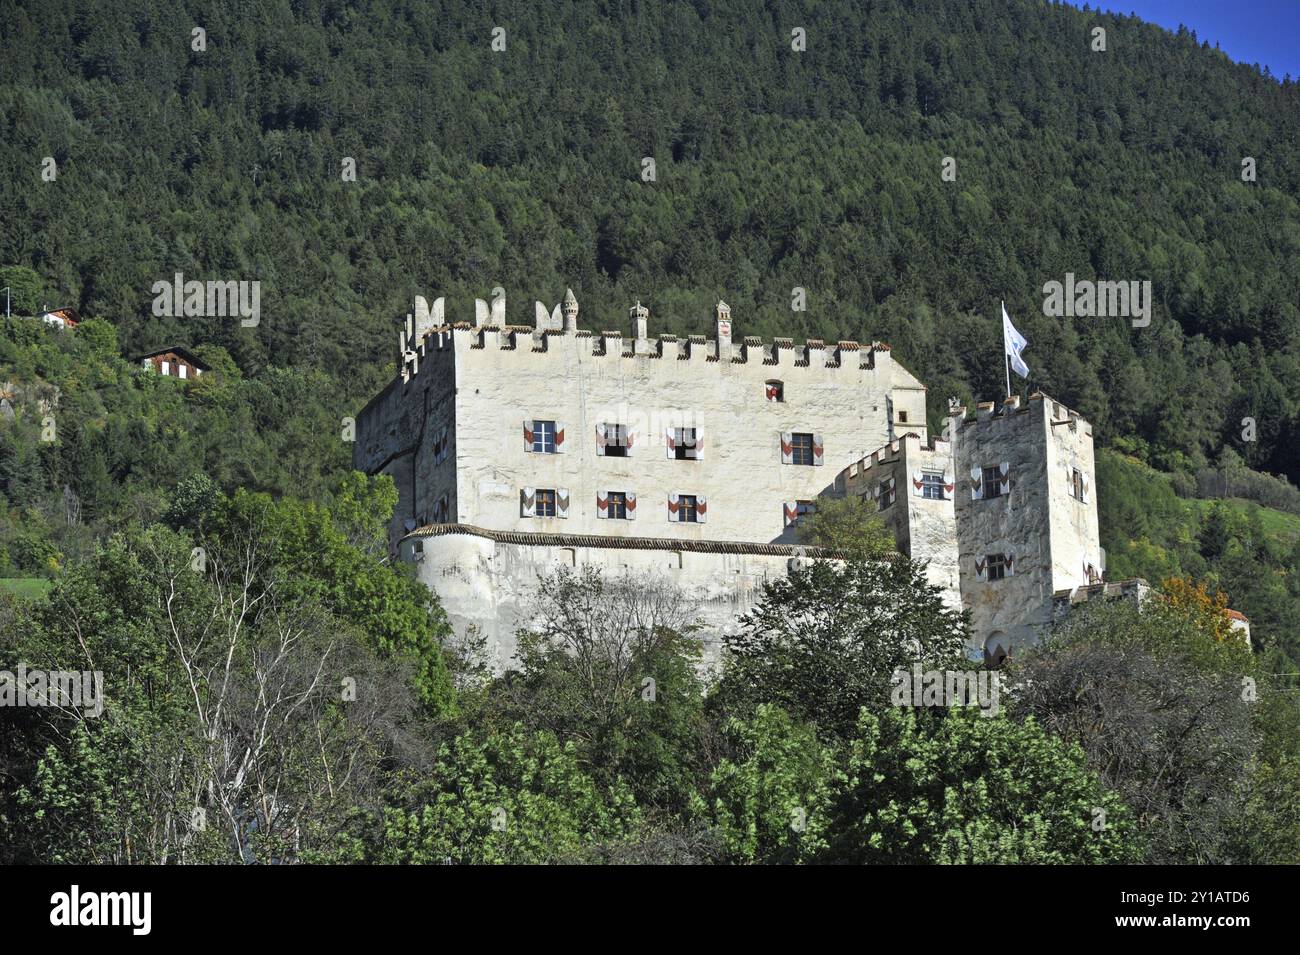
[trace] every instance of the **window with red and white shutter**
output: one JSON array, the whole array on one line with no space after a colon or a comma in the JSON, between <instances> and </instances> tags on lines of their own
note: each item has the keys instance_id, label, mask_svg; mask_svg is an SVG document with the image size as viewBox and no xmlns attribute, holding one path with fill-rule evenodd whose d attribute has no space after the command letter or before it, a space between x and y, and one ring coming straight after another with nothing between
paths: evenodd
<instances>
[{"instance_id":1,"label":"window with red and white shutter","mask_svg":"<svg viewBox=\"0 0 1300 955\"><path fill-rule=\"evenodd\" d=\"M668 459L685 460L702 460L704 456L704 429L698 426L693 428L678 428L670 427L665 429L665 441L666 455Z\"/></svg>"}]
</instances>

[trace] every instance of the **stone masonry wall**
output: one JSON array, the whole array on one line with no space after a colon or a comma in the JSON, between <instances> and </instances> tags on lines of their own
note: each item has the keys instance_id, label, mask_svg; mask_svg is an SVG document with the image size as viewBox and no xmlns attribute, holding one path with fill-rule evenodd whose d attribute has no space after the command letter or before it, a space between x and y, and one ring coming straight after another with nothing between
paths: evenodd
<instances>
[{"instance_id":1,"label":"stone masonry wall","mask_svg":"<svg viewBox=\"0 0 1300 955\"><path fill-rule=\"evenodd\" d=\"M664 581L683 592L692 618L700 624L705 666L711 669L719 662L723 634L736 630L738 617L752 608L766 580L786 574L791 556L576 546L551 546L500 542L471 532L408 537L401 545L401 559L416 562L418 579L437 593L455 631L463 635L472 628L485 637L494 654L493 665L497 673L512 665L517 647L516 633L534 619L540 582L561 568L595 566L614 579L629 574L638 582Z\"/></svg>"},{"instance_id":2,"label":"stone masonry wall","mask_svg":"<svg viewBox=\"0 0 1300 955\"><path fill-rule=\"evenodd\" d=\"M865 496L877 505L879 515L893 532L902 552L926 565L926 575L930 583L941 588L946 603L953 608L961 608L957 539L954 505L956 486L951 443L938 438L926 444L917 434L907 434L846 469L842 477L844 492ZM945 499L937 500L924 498L914 483L918 476L930 472L946 476L951 489L945 488ZM892 503L880 508L881 498L888 498L892 480Z\"/></svg>"},{"instance_id":3,"label":"stone masonry wall","mask_svg":"<svg viewBox=\"0 0 1300 955\"><path fill-rule=\"evenodd\" d=\"M955 458L958 481L955 505L963 603L971 612L972 631L989 646L999 641L1008 649L1034 643L1050 623L1052 594L1046 446L1047 424L1041 401L1031 401L1025 411L1008 404L1001 408L982 404L977 419L958 422L954 432ZM983 489L983 467L1000 467L1008 465L1009 492L990 497L976 498L974 488ZM981 578L980 567L995 553L1011 557L1011 573L999 581ZM976 478L971 469L980 469Z\"/></svg>"},{"instance_id":4,"label":"stone masonry wall","mask_svg":"<svg viewBox=\"0 0 1300 955\"><path fill-rule=\"evenodd\" d=\"M842 352L841 366L826 366L827 355L818 351L802 365L792 349L778 350L778 364L764 364L761 349L752 349L748 361L718 361L708 341L666 342L660 355L628 355L623 339L546 334L544 352L533 351L533 336L516 333L516 348L503 350L489 331L484 347L474 347L475 331L458 329L454 334L459 386L456 396L459 522L498 529L619 536L675 536L687 540L794 541L785 519L786 504L813 499L830 489L841 467L890 437L889 406L909 408L911 419L924 421L924 389L883 350L870 356L856 350ZM566 518L522 518L519 494L524 487L567 489L569 505ZM541 454L529 452L523 437L525 420L553 420L563 426L565 453ZM818 434L822 450L820 465L782 464L782 432ZM678 460L668 455L666 428L700 428L705 443L700 460ZM629 426L635 441L628 458L597 454L597 428L605 423ZM636 494L635 520L599 519L597 495L612 491ZM669 494L702 496L707 506L705 523L691 524L670 521ZM782 380L784 401L768 401L764 390L768 379Z\"/></svg>"}]
</instances>

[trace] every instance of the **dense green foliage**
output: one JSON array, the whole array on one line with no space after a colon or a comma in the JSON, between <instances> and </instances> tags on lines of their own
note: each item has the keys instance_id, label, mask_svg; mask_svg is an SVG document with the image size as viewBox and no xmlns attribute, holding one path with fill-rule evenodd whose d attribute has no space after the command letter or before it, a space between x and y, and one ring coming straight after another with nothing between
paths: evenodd
<instances>
[{"instance_id":1,"label":"dense green foliage","mask_svg":"<svg viewBox=\"0 0 1300 955\"><path fill-rule=\"evenodd\" d=\"M23 604L0 594L0 669L93 667L104 672L105 710L98 718L73 708L7 710L0 726L0 857L5 861L132 862L268 861L421 863L566 862L834 862L879 863L1197 861L1293 862L1300 854L1296 703L1261 675L1256 694L1238 696L1242 674L1260 672L1247 648L1220 642L1185 608L1129 616L1081 614L1006 687L1012 707L909 706L891 693L892 669L944 663L965 632L961 617L937 615L926 632L892 626L872 589L841 584L866 580L873 564L830 565L838 585L813 587L799 599L807 621L865 620L844 641L813 639L795 655L779 622L792 594L776 580L764 588L743 654L727 654L721 682L707 691L695 669L699 653L669 590L647 596L641 582L562 572L543 590L521 672L488 680L455 655L457 699L432 707L421 676L429 672L413 594L378 609L338 601L329 588L331 556L312 572L319 508L246 497L212 502L196 539L158 525L114 536L91 560L61 572L48 599ZM918 569L899 556L889 563L894 598L924 606L931 595ZM838 673L855 693L830 709L814 706L822 675ZM383 635L398 620L414 628L397 651ZM192 540L203 540L208 565L195 571ZM780 666L756 666L760 642ZM802 683L786 672L794 665L812 676Z\"/></svg>"},{"instance_id":2,"label":"dense green foliage","mask_svg":"<svg viewBox=\"0 0 1300 955\"><path fill-rule=\"evenodd\" d=\"M1213 620L1198 616L1194 610L1153 600L1141 611L1125 603L1093 604L1066 618L1042 647L1015 663L1015 709L1078 746L1141 821L1148 862L1239 863L1269 858L1268 844L1290 844L1287 855L1300 850L1288 797L1262 811L1255 788L1274 795L1300 781L1300 737L1295 733L1300 706L1289 685L1269 675L1242 641L1220 639Z\"/></svg>"},{"instance_id":3,"label":"dense green foliage","mask_svg":"<svg viewBox=\"0 0 1300 955\"><path fill-rule=\"evenodd\" d=\"M1267 651L1284 653L1280 667L1292 671L1300 657L1300 516L1259 506L1254 502L1236 499L1206 501L1180 499L1171 477L1120 454L1102 452L1097 455L1098 506L1102 545L1107 549L1107 578L1118 580L1138 576L1157 584L1171 576L1199 579L1229 595L1231 606L1250 618L1253 640Z\"/></svg>"},{"instance_id":4,"label":"dense green foliage","mask_svg":"<svg viewBox=\"0 0 1300 955\"><path fill-rule=\"evenodd\" d=\"M720 691L731 706L742 712L759 702L775 702L802 720L815 723L822 732L844 735L853 728L863 707L876 711L888 705L888 690L894 672L919 660L928 669L960 665L968 631L962 614L944 605L941 589L928 583L918 565L897 555L892 560L811 561L765 584L765 599L741 620L738 632L723 636L732 662Z\"/></svg>"},{"instance_id":5,"label":"dense green foliage","mask_svg":"<svg viewBox=\"0 0 1300 955\"><path fill-rule=\"evenodd\" d=\"M0 594L0 669L85 670L102 674L101 714L80 706L5 708L0 727L0 821L4 822L3 856L31 861L134 862L265 860L327 844L356 804L372 798L382 755L418 719L451 714L450 689L423 588L388 587L392 597L385 607L333 601L323 587L330 570L310 571L315 544L295 539L284 530L312 521L316 507L280 503L276 515L286 527L241 524L238 515L258 501L219 502L213 517L225 530L196 537L157 525L113 535L88 559L64 570L46 599L22 605ZM358 558L360 574L397 576Z\"/></svg>"},{"instance_id":6,"label":"dense green foliage","mask_svg":"<svg viewBox=\"0 0 1300 955\"><path fill-rule=\"evenodd\" d=\"M562 745L548 733L529 735L519 726L488 736L460 735L441 746L432 764L419 777L396 786L381 814L357 817L355 832L339 841L339 848L308 860L326 862L373 862L385 864L517 864L583 861L593 845L624 838L636 830L640 815L633 797L621 785L605 792L579 767L573 743Z\"/></svg>"},{"instance_id":7,"label":"dense green foliage","mask_svg":"<svg viewBox=\"0 0 1300 955\"><path fill-rule=\"evenodd\" d=\"M1086 863L1131 861L1140 855L1136 827L1126 807L1085 765L1083 753L1046 733L1031 720L1019 723L1003 718L986 719L967 709L920 717L913 711L887 707L878 716L864 709L858 725L846 741L829 747L779 709L764 703L749 722L735 720L729 728L737 749L737 760L724 760L714 772L710 793L713 819L728 855L737 862L898 863Z\"/></svg>"},{"instance_id":8,"label":"dense green foliage","mask_svg":"<svg viewBox=\"0 0 1300 955\"><path fill-rule=\"evenodd\" d=\"M321 372L284 368L264 370L256 379L244 378L220 347L196 349L217 371L190 384L152 374L117 356L115 345L105 351L100 332L107 323L88 321L71 333L52 330L39 323L15 318L0 325L0 387L15 411L12 419L0 421L0 490L8 506L29 509L22 519L31 533L56 537L63 553L85 551L85 534L55 529L158 516L177 483L201 470L219 487L326 498L350 464L350 445L342 440L342 410L328 405L328 380ZM61 513L65 486L76 496L76 514ZM42 433L47 414L54 419L48 441ZM40 570L9 555L18 570Z\"/></svg>"}]
</instances>

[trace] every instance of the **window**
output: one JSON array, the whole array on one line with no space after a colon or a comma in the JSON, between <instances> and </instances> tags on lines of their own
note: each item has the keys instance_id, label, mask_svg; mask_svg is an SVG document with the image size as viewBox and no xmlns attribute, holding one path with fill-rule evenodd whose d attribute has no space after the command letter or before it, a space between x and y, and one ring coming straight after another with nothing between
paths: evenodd
<instances>
[{"instance_id":1,"label":"window","mask_svg":"<svg viewBox=\"0 0 1300 955\"><path fill-rule=\"evenodd\" d=\"M555 517L557 512L556 493L554 489L536 489L534 514L538 517Z\"/></svg>"},{"instance_id":2,"label":"window","mask_svg":"<svg viewBox=\"0 0 1300 955\"><path fill-rule=\"evenodd\" d=\"M1010 643L1003 631L994 631L986 640L984 646L984 658L987 666L994 669L1001 667L1010 656Z\"/></svg>"},{"instance_id":3,"label":"window","mask_svg":"<svg viewBox=\"0 0 1300 955\"><path fill-rule=\"evenodd\" d=\"M819 466L824 464L824 447L822 435L815 433L797 433L783 432L779 435L781 460L782 464Z\"/></svg>"},{"instance_id":4,"label":"window","mask_svg":"<svg viewBox=\"0 0 1300 955\"><path fill-rule=\"evenodd\" d=\"M908 413L905 411L898 411L898 423L905 424L908 422Z\"/></svg>"},{"instance_id":5,"label":"window","mask_svg":"<svg viewBox=\"0 0 1300 955\"><path fill-rule=\"evenodd\" d=\"M557 431L555 422L546 420L534 420L532 424L532 452L537 453L556 453L556 439Z\"/></svg>"},{"instance_id":6,"label":"window","mask_svg":"<svg viewBox=\"0 0 1300 955\"><path fill-rule=\"evenodd\" d=\"M696 460L699 456L699 437L695 428L676 429L676 437L674 441L675 459L680 460Z\"/></svg>"},{"instance_id":7,"label":"window","mask_svg":"<svg viewBox=\"0 0 1300 955\"><path fill-rule=\"evenodd\" d=\"M665 446L668 459L685 460L701 460L704 456L704 429L698 426L691 428L670 427L665 429Z\"/></svg>"},{"instance_id":8,"label":"window","mask_svg":"<svg viewBox=\"0 0 1300 955\"><path fill-rule=\"evenodd\" d=\"M161 375L165 376L169 376L170 372L169 371L170 363L166 361L162 361L160 364Z\"/></svg>"},{"instance_id":9,"label":"window","mask_svg":"<svg viewBox=\"0 0 1300 955\"><path fill-rule=\"evenodd\" d=\"M995 466L972 466L970 473L971 482L970 484L972 501L1000 497L1009 495L1011 488L1011 463L1002 462Z\"/></svg>"},{"instance_id":10,"label":"window","mask_svg":"<svg viewBox=\"0 0 1300 955\"><path fill-rule=\"evenodd\" d=\"M1080 501L1084 501L1083 482L1083 477L1082 472L1078 469L1072 469L1071 482L1071 496Z\"/></svg>"},{"instance_id":11,"label":"window","mask_svg":"<svg viewBox=\"0 0 1300 955\"><path fill-rule=\"evenodd\" d=\"M894 477L888 477L879 482L875 490L875 494L878 504L878 510L883 511L894 504L896 499L896 483Z\"/></svg>"},{"instance_id":12,"label":"window","mask_svg":"<svg viewBox=\"0 0 1300 955\"><path fill-rule=\"evenodd\" d=\"M670 522L685 523L706 523L707 501L703 495L681 495L673 493L668 495L668 517Z\"/></svg>"},{"instance_id":13,"label":"window","mask_svg":"<svg viewBox=\"0 0 1300 955\"><path fill-rule=\"evenodd\" d=\"M598 491L596 497L597 511L596 515L598 519L634 520L636 516L636 494L629 491Z\"/></svg>"},{"instance_id":14,"label":"window","mask_svg":"<svg viewBox=\"0 0 1300 955\"><path fill-rule=\"evenodd\" d=\"M791 444L791 463L798 465L813 465L813 435L809 433L793 433Z\"/></svg>"},{"instance_id":15,"label":"window","mask_svg":"<svg viewBox=\"0 0 1300 955\"><path fill-rule=\"evenodd\" d=\"M564 519L568 517L570 496L567 488L541 489L526 487L521 490L520 503L520 516L527 518L555 518Z\"/></svg>"},{"instance_id":16,"label":"window","mask_svg":"<svg viewBox=\"0 0 1300 955\"><path fill-rule=\"evenodd\" d=\"M447 459L449 451L449 444L448 437L449 431L448 427L444 426L436 433L432 444L433 458L433 462L435 466L439 465Z\"/></svg>"},{"instance_id":17,"label":"window","mask_svg":"<svg viewBox=\"0 0 1300 955\"><path fill-rule=\"evenodd\" d=\"M922 472L921 496L925 499L936 500L946 500L944 475L936 472Z\"/></svg>"},{"instance_id":18,"label":"window","mask_svg":"<svg viewBox=\"0 0 1300 955\"><path fill-rule=\"evenodd\" d=\"M999 467L984 467L982 471L983 485L983 497L986 499L998 497L1002 495L1002 476Z\"/></svg>"},{"instance_id":19,"label":"window","mask_svg":"<svg viewBox=\"0 0 1300 955\"><path fill-rule=\"evenodd\" d=\"M1010 563L1003 554L991 554L986 556L986 572L988 581L995 581L1004 579L1008 574Z\"/></svg>"},{"instance_id":20,"label":"window","mask_svg":"<svg viewBox=\"0 0 1300 955\"><path fill-rule=\"evenodd\" d=\"M545 453L556 454L565 452L565 424L561 421L524 419L523 424L523 435L525 451L531 453Z\"/></svg>"},{"instance_id":21,"label":"window","mask_svg":"<svg viewBox=\"0 0 1300 955\"><path fill-rule=\"evenodd\" d=\"M765 385L766 400L774 402L784 402L784 386L782 381L778 380L768 380Z\"/></svg>"},{"instance_id":22,"label":"window","mask_svg":"<svg viewBox=\"0 0 1300 955\"><path fill-rule=\"evenodd\" d=\"M784 525L788 527L793 525L805 516L815 513L816 508L814 502L810 500L785 501L783 507Z\"/></svg>"},{"instance_id":23,"label":"window","mask_svg":"<svg viewBox=\"0 0 1300 955\"><path fill-rule=\"evenodd\" d=\"M179 378L183 379L187 379L187 366L178 362L178 374Z\"/></svg>"},{"instance_id":24,"label":"window","mask_svg":"<svg viewBox=\"0 0 1300 955\"><path fill-rule=\"evenodd\" d=\"M627 457L630 445L628 425L606 423L604 427L604 436L603 452L604 456Z\"/></svg>"}]
</instances>

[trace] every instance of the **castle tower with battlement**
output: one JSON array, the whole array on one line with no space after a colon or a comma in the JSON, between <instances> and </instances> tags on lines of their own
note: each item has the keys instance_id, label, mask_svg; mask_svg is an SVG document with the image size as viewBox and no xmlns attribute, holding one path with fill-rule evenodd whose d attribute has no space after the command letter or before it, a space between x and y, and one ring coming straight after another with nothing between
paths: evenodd
<instances>
[{"instance_id":1,"label":"castle tower with battlement","mask_svg":"<svg viewBox=\"0 0 1300 955\"><path fill-rule=\"evenodd\" d=\"M791 526L801 507L828 489L843 468L903 430L925 434L925 388L880 344L808 342L797 348L789 339L730 341L730 308L719 303L721 341L700 336L648 338L646 307L633 307L633 338L618 331L461 324L433 326L420 341L403 339L402 372L359 416L354 460L360 470L393 474L403 498L392 528L392 545L418 526L455 522L493 530L639 537L670 532L682 541L793 542ZM682 520L672 506L672 499L694 499L694 519ZM611 516L610 495L636 504L626 518ZM577 302L571 295L564 314L577 316Z\"/></svg>"},{"instance_id":2,"label":"castle tower with battlement","mask_svg":"<svg viewBox=\"0 0 1300 955\"><path fill-rule=\"evenodd\" d=\"M973 417L957 402L951 402L945 436L927 443L918 434L907 434L847 469L843 484L846 492L870 497L894 532L901 551L928 564L929 580L943 589L949 603L969 611L973 641L967 651L972 658L997 663L1014 650L1037 642L1059 614L1060 596L1101 581L1104 568L1093 489L1095 478L1091 426L1074 412L1043 394L1034 394L1022 408L1019 397L1008 398L1000 407L991 402L981 403Z\"/></svg>"},{"instance_id":3,"label":"castle tower with battlement","mask_svg":"<svg viewBox=\"0 0 1300 955\"><path fill-rule=\"evenodd\" d=\"M900 551L912 558L926 562L928 581L942 590L947 605L958 609L962 607L954 503L955 499L956 473L952 443L943 437L926 441L919 432L908 432L846 468L839 483L841 492L868 498L876 511L895 536Z\"/></svg>"},{"instance_id":4,"label":"castle tower with battlement","mask_svg":"<svg viewBox=\"0 0 1300 955\"><path fill-rule=\"evenodd\" d=\"M1019 397L1009 398L1000 405L981 403L972 418L957 404L950 409L948 431L952 441L958 483L955 506L963 605L971 612L972 629L982 642L986 658L992 661L1038 640L1052 623L1054 594L1101 582L1104 569L1095 498L1095 468L1091 425L1076 413L1043 394L1032 394L1022 407Z\"/></svg>"}]
</instances>

